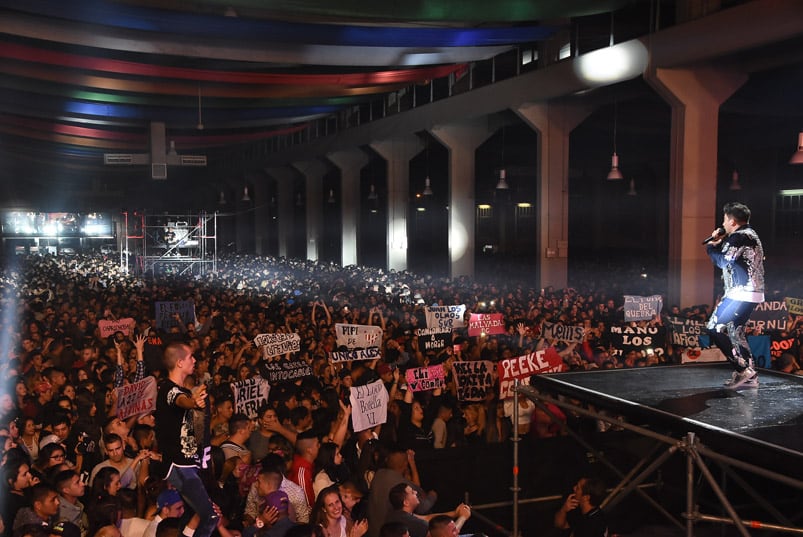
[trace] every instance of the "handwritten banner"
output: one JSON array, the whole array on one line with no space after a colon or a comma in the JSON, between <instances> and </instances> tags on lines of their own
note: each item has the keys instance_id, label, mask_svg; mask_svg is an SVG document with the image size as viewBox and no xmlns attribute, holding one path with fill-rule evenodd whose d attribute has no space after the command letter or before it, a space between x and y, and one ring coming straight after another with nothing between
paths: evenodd
<instances>
[{"instance_id":1,"label":"handwritten banner","mask_svg":"<svg viewBox=\"0 0 803 537\"><path fill-rule=\"evenodd\" d=\"M405 374L408 388L415 392L433 390L437 388L443 388L445 384L443 365L437 365L428 367L412 368L408 369Z\"/></svg>"},{"instance_id":2,"label":"handwritten banner","mask_svg":"<svg viewBox=\"0 0 803 537\"><path fill-rule=\"evenodd\" d=\"M350 350L357 349L363 349L373 347L377 347L381 345L383 332L381 327L377 326L335 323L336 338L338 347L345 347Z\"/></svg>"},{"instance_id":3,"label":"handwritten banner","mask_svg":"<svg viewBox=\"0 0 803 537\"><path fill-rule=\"evenodd\" d=\"M803 299L790 297L785 297L784 299L788 312L789 313L795 315L803 315Z\"/></svg>"},{"instance_id":4,"label":"handwritten banner","mask_svg":"<svg viewBox=\"0 0 803 537\"><path fill-rule=\"evenodd\" d=\"M584 328L581 326L564 325L560 323L554 323L544 322L542 336L548 340L556 339L557 340L573 343L581 343L584 338Z\"/></svg>"},{"instance_id":5,"label":"handwritten banner","mask_svg":"<svg viewBox=\"0 0 803 537\"><path fill-rule=\"evenodd\" d=\"M670 344L693 348L700 346L699 336L705 333L706 329L704 323L700 321L671 316L667 318L667 324L670 331Z\"/></svg>"},{"instance_id":6,"label":"handwritten banner","mask_svg":"<svg viewBox=\"0 0 803 537\"><path fill-rule=\"evenodd\" d=\"M153 376L149 376L133 384L125 385L116 389L117 397L117 414L120 419L124 420L132 416L146 414L155 410L157 390L156 380Z\"/></svg>"},{"instance_id":7,"label":"handwritten banner","mask_svg":"<svg viewBox=\"0 0 803 537\"><path fill-rule=\"evenodd\" d=\"M529 385L530 377L535 374L539 374L563 371L564 367L562 359L553 347L549 347L536 352L514 358L501 360L497 364L500 388L500 399L512 398L514 394L515 379L519 379L521 385Z\"/></svg>"},{"instance_id":8,"label":"handwritten banner","mask_svg":"<svg viewBox=\"0 0 803 537\"><path fill-rule=\"evenodd\" d=\"M155 318L157 326L162 330L168 332L173 326L178 326L178 322L174 319L174 315L178 313L183 323L186 324L195 322L195 306L193 301L157 301L155 304Z\"/></svg>"},{"instance_id":9,"label":"handwritten banner","mask_svg":"<svg viewBox=\"0 0 803 537\"><path fill-rule=\"evenodd\" d=\"M470 316L468 331L468 336L478 336L488 334L505 334L505 328L504 315L500 313L487 314L479 313L472 313Z\"/></svg>"},{"instance_id":10,"label":"handwritten banner","mask_svg":"<svg viewBox=\"0 0 803 537\"><path fill-rule=\"evenodd\" d=\"M425 307L425 314L427 328L449 329L465 327L464 318L466 310L466 305L452 305L450 306L437 306Z\"/></svg>"},{"instance_id":11,"label":"handwritten banner","mask_svg":"<svg viewBox=\"0 0 803 537\"><path fill-rule=\"evenodd\" d=\"M372 383L362 386L351 387L349 397L352 409L352 424L354 432L358 432L387 422L388 393L381 379Z\"/></svg>"},{"instance_id":12,"label":"handwritten banner","mask_svg":"<svg viewBox=\"0 0 803 537\"><path fill-rule=\"evenodd\" d=\"M658 295L644 296L624 295L624 320L627 322L632 321L649 320L660 314L662 307L662 297Z\"/></svg>"},{"instance_id":13,"label":"handwritten banner","mask_svg":"<svg viewBox=\"0 0 803 537\"><path fill-rule=\"evenodd\" d=\"M255 376L251 378L231 383L232 391L234 395L234 400L235 412L244 414L252 419L257 417L259 408L267 403L270 389L269 383L260 376Z\"/></svg>"},{"instance_id":14,"label":"handwritten banner","mask_svg":"<svg viewBox=\"0 0 803 537\"><path fill-rule=\"evenodd\" d=\"M773 335L771 338L771 350L770 350L773 361L780 357L784 353L791 353L796 355L796 337L782 337Z\"/></svg>"},{"instance_id":15,"label":"handwritten banner","mask_svg":"<svg viewBox=\"0 0 803 537\"><path fill-rule=\"evenodd\" d=\"M452 332L450 328L443 329L439 328L425 328L423 329L417 329L415 333L418 338L419 349L424 352L431 350L439 351L445 348L451 344L452 340Z\"/></svg>"},{"instance_id":16,"label":"handwritten banner","mask_svg":"<svg viewBox=\"0 0 803 537\"><path fill-rule=\"evenodd\" d=\"M291 360L281 360L277 361L262 361L258 367L263 378L267 378L268 382L272 385L281 382L290 381L306 377L312 376L313 374L311 365L299 360L295 361Z\"/></svg>"},{"instance_id":17,"label":"handwritten banner","mask_svg":"<svg viewBox=\"0 0 803 537\"><path fill-rule=\"evenodd\" d=\"M749 320L746 325L749 328L757 329L764 331L778 330L782 331L787 329L787 323L788 313L786 301L767 301L757 305L751 315Z\"/></svg>"},{"instance_id":18,"label":"handwritten banner","mask_svg":"<svg viewBox=\"0 0 803 537\"><path fill-rule=\"evenodd\" d=\"M494 388L493 376L492 374L494 365L492 361L485 360L479 361L468 361L454 362L452 367L455 373L455 377L457 388L457 399L460 401L483 401L486 397Z\"/></svg>"},{"instance_id":19,"label":"handwritten banner","mask_svg":"<svg viewBox=\"0 0 803 537\"><path fill-rule=\"evenodd\" d=\"M135 326L135 322L133 318L123 318L125 319L111 320L98 320L98 326L100 333L100 337L105 339L113 335L117 332L121 332L126 336L130 336L132 327Z\"/></svg>"},{"instance_id":20,"label":"handwritten banner","mask_svg":"<svg viewBox=\"0 0 803 537\"><path fill-rule=\"evenodd\" d=\"M263 352L263 358L267 358L300 351L300 336L296 333L267 333L257 335L254 339L254 343L257 347L261 347Z\"/></svg>"},{"instance_id":21,"label":"handwritten banner","mask_svg":"<svg viewBox=\"0 0 803 537\"><path fill-rule=\"evenodd\" d=\"M381 356L381 350L377 347L373 347L368 349L364 349L340 351L333 351L329 353L330 357L330 362L335 363L350 361L370 360L380 358Z\"/></svg>"},{"instance_id":22,"label":"handwritten banner","mask_svg":"<svg viewBox=\"0 0 803 537\"><path fill-rule=\"evenodd\" d=\"M651 351L660 357L664 354L666 335L666 331L665 327L661 326L631 327L633 326L611 326L609 331L610 339L614 347L622 354L635 350L645 355Z\"/></svg>"}]
</instances>

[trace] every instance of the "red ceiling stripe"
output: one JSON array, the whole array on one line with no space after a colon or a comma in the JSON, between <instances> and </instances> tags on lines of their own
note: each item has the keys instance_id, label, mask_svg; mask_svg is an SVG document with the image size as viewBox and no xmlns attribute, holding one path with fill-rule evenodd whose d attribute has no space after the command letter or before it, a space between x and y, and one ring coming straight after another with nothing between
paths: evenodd
<instances>
[{"instance_id":1,"label":"red ceiling stripe","mask_svg":"<svg viewBox=\"0 0 803 537\"><path fill-rule=\"evenodd\" d=\"M4 43L0 50L0 57L17 60L41 63L50 65L121 74L203 81L243 84L288 85L302 84L359 86L381 84L406 83L446 76L458 69L460 65L449 65L420 69L407 69L359 73L313 74L286 74L207 70L172 67L79 55L48 50L12 43Z\"/></svg>"},{"instance_id":2,"label":"red ceiling stripe","mask_svg":"<svg viewBox=\"0 0 803 537\"><path fill-rule=\"evenodd\" d=\"M51 68L8 61L0 60L0 73L85 87L116 91L150 94L191 96L197 99L198 86L194 84L119 79L86 75L74 72L55 70ZM353 87L347 88L332 85L264 86L229 86L214 84L204 84L202 88L204 98L253 98L257 99L280 98L302 98L369 95L393 91L404 85Z\"/></svg>"}]
</instances>

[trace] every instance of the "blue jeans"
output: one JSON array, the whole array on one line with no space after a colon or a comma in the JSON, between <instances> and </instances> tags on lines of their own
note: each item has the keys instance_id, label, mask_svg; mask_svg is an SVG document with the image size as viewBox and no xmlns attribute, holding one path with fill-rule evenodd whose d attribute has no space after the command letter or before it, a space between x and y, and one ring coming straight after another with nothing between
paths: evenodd
<instances>
[{"instance_id":1,"label":"blue jeans","mask_svg":"<svg viewBox=\"0 0 803 537\"><path fill-rule=\"evenodd\" d=\"M200 518L200 522L195 531L195 537L209 537L217 527L219 520L196 467L183 467L173 466L166 479L180 494L186 503Z\"/></svg>"},{"instance_id":2,"label":"blue jeans","mask_svg":"<svg viewBox=\"0 0 803 537\"><path fill-rule=\"evenodd\" d=\"M707 325L708 333L713 343L722 351L725 356L740 372L747 368L753 358L745 333L744 327L757 304L755 303L739 301L727 298L723 298L718 304Z\"/></svg>"}]
</instances>

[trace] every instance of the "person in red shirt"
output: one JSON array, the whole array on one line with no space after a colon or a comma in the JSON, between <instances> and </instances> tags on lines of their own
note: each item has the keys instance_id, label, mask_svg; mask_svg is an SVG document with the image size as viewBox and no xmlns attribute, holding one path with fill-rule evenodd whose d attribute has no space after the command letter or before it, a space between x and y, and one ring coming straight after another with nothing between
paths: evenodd
<instances>
[{"instance_id":1,"label":"person in red shirt","mask_svg":"<svg viewBox=\"0 0 803 537\"><path fill-rule=\"evenodd\" d=\"M320 440L313 431L306 431L298 434L295 446L296 453L294 455L290 472L288 478L303 488L309 504L313 505L315 501L315 495L313 490L314 468L314 462L318 454L320 446Z\"/></svg>"}]
</instances>

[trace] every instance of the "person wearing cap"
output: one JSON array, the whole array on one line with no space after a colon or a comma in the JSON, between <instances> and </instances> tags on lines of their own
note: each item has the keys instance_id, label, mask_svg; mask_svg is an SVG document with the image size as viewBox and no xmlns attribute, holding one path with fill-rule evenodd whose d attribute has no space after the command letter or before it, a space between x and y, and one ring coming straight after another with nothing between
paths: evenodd
<instances>
[{"instance_id":1,"label":"person wearing cap","mask_svg":"<svg viewBox=\"0 0 803 537\"><path fill-rule=\"evenodd\" d=\"M156 503L157 511L153 519L148 525L142 537L155 537L157 528L160 522L167 518L180 518L184 512L184 503L179 493L173 489L166 489L158 495Z\"/></svg>"},{"instance_id":2,"label":"person wearing cap","mask_svg":"<svg viewBox=\"0 0 803 537\"><path fill-rule=\"evenodd\" d=\"M295 524L289 516L289 507L290 503L288 495L284 491L276 490L267 495L264 500L260 505L257 525L261 520L263 525L256 533L256 537L284 537L287 533Z\"/></svg>"},{"instance_id":3,"label":"person wearing cap","mask_svg":"<svg viewBox=\"0 0 803 537\"><path fill-rule=\"evenodd\" d=\"M62 521L55 524L51 529L51 535L55 535L61 537L86 537L86 530L82 530L79 526L71 522L66 521Z\"/></svg>"}]
</instances>

